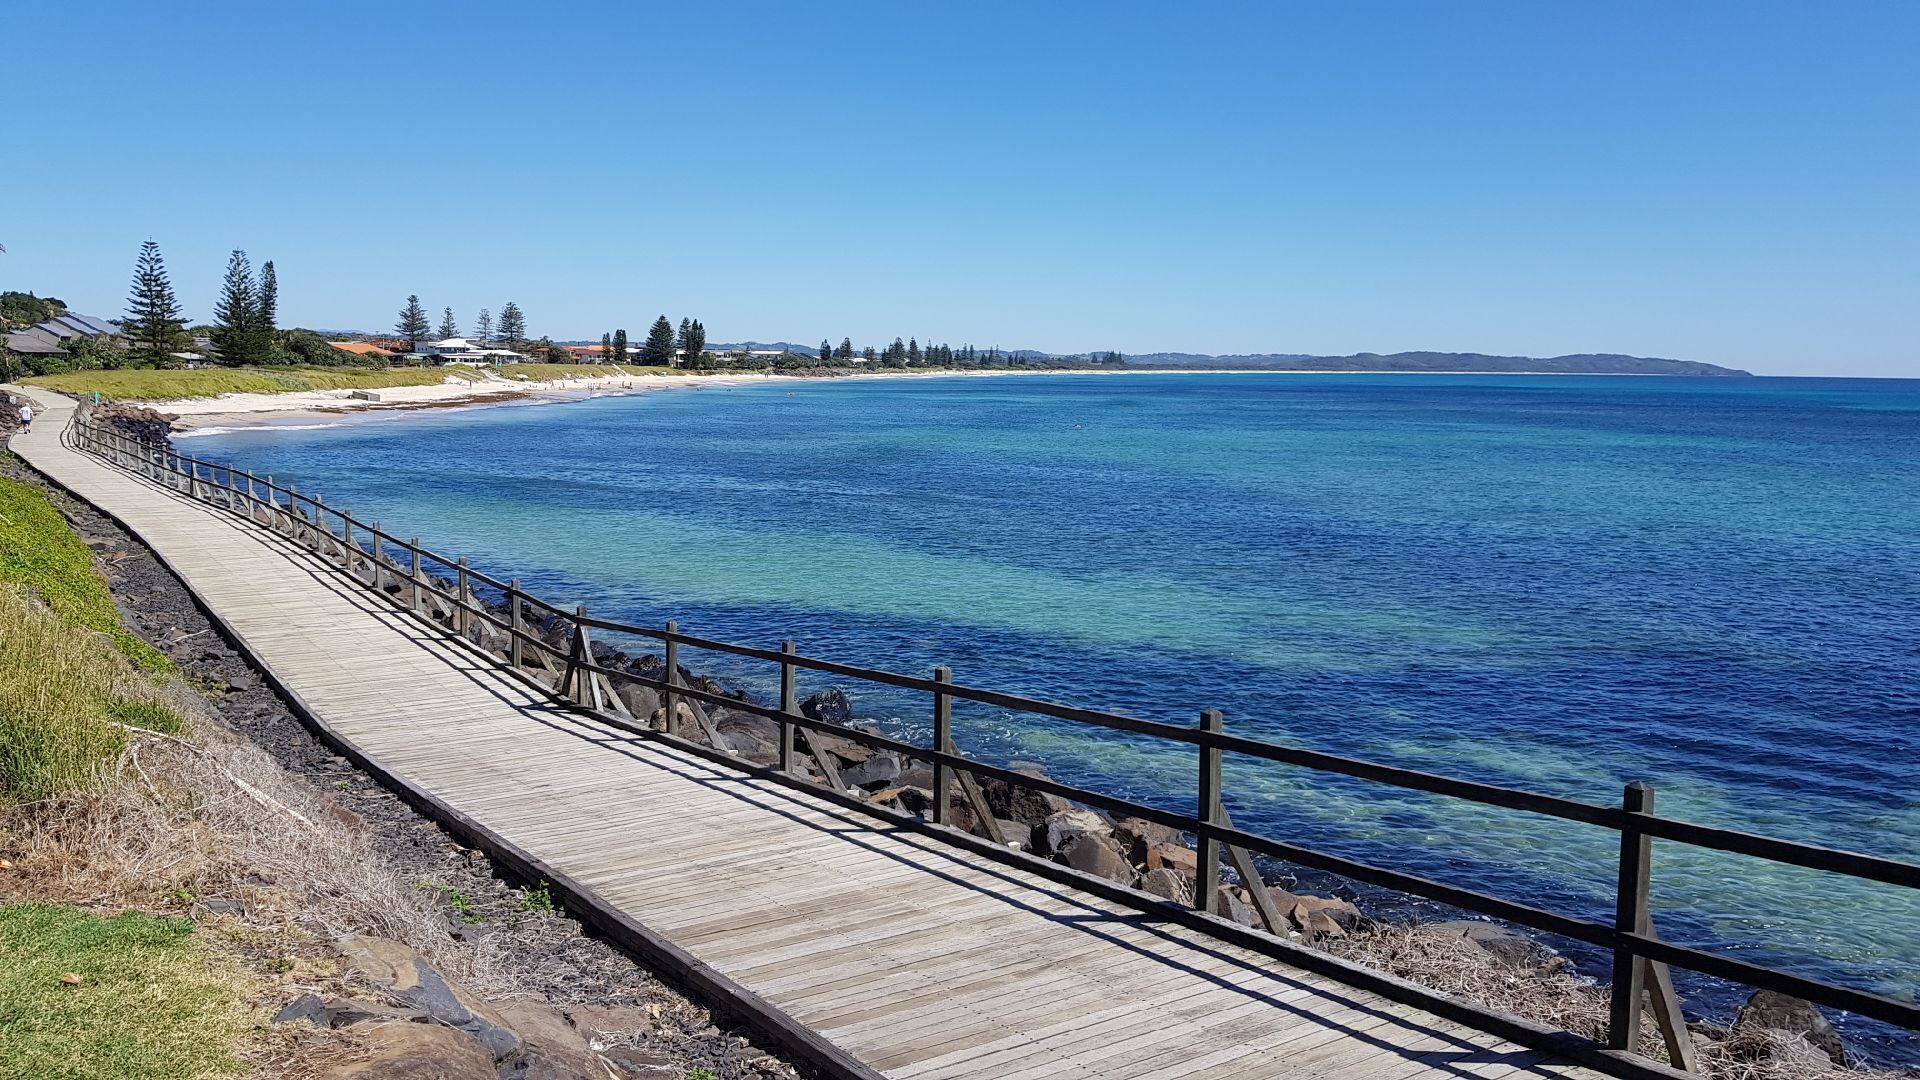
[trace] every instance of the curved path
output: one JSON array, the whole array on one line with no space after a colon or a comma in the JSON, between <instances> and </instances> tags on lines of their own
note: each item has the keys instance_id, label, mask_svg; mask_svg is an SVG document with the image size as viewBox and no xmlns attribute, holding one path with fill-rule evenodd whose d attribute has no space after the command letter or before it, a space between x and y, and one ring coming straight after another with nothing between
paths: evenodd
<instances>
[{"instance_id":1,"label":"curved path","mask_svg":"<svg viewBox=\"0 0 1920 1080\"><path fill-rule=\"evenodd\" d=\"M605 726L558 707L270 532L102 464L59 441L73 405L44 391L7 387L48 405L31 434L13 438L11 448L44 474L116 518L153 548L314 724L415 798L427 800L529 867L655 943L647 958L677 962L693 984L747 1011L831 1075L909 1078L1252 1078L1599 1077L1497 1038L1013 868L982 864L957 848Z\"/></svg>"}]
</instances>

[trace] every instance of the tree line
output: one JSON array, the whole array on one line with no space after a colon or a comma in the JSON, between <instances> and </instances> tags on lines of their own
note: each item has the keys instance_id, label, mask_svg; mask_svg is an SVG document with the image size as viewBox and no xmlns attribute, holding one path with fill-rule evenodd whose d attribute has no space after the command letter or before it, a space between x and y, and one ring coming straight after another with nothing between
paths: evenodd
<instances>
[{"instance_id":1,"label":"tree line","mask_svg":"<svg viewBox=\"0 0 1920 1080\"><path fill-rule=\"evenodd\" d=\"M481 309L476 317L475 332L466 339L485 348L500 347L516 352L525 352L531 344L540 346L542 351L552 351L552 343L544 337L537 342L528 341L524 312L511 299L501 308L497 321L488 309ZM396 336L407 341L410 352L418 352L421 343L437 332L437 341L462 337L452 307L444 307L437 328L430 320L427 310L417 295L408 295L394 329Z\"/></svg>"},{"instance_id":2,"label":"tree line","mask_svg":"<svg viewBox=\"0 0 1920 1080\"><path fill-rule=\"evenodd\" d=\"M623 328L602 334L602 356L615 365L624 364L634 359L644 366L673 366L677 357L686 366L694 368L714 367L717 361L707 350L707 337L704 325L698 320L683 316L677 331L666 315L662 314L653 323L646 338L637 349L631 349L627 332Z\"/></svg>"},{"instance_id":3,"label":"tree line","mask_svg":"<svg viewBox=\"0 0 1920 1080\"><path fill-rule=\"evenodd\" d=\"M212 355L206 359L227 366L286 364L340 365L361 363L361 358L335 349L317 333L302 329L282 329L278 324L278 281L274 262L266 260L256 272L245 250L232 251L214 307L214 322L189 328L157 242L149 239L140 246L126 308L117 337L75 337L62 342L66 357L39 355L21 358L32 375L84 368L175 367L193 359L196 335L206 336Z\"/></svg>"},{"instance_id":4,"label":"tree line","mask_svg":"<svg viewBox=\"0 0 1920 1080\"><path fill-rule=\"evenodd\" d=\"M881 349L868 346L857 350L849 337L845 337L837 347L823 338L816 355L822 364L860 360L890 368L929 367L954 368L1006 367L1039 365L1052 366L1087 364L1098 366L1125 366L1125 356L1117 351L1094 352L1062 357L1037 357L1033 354L1001 351L997 346L981 350L970 344L957 347L944 343L921 346L915 338L902 339L898 337Z\"/></svg>"}]
</instances>

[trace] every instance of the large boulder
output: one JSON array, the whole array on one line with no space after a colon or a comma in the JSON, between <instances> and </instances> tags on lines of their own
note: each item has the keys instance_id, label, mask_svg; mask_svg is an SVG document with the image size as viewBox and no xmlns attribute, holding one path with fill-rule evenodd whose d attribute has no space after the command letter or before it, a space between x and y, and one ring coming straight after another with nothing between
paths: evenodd
<instances>
[{"instance_id":1,"label":"large boulder","mask_svg":"<svg viewBox=\"0 0 1920 1080\"><path fill-rule=\"evenodd\" d=\"M1552 953L1526 934L1492 922L1468 919L1423 924L1422 929L1429 932L1461 937L1473 943L1504 965L1523 970L1530 970L1550 965Z\"/></svg>"},{"instance_id":2,"label":"large boulder","mask_svg":"<svg viewBox=\"0 0 1920 1080\"><path fill-rule=\"evenodd\" d=\"M1259 925L1259 915L1238 890L1231 888L1223 888L1216 891L1213 914L1248 927Z\"/></svg>"},{"instance_id":3,"label":"large boulder","mask_svg":"<svg viewBox=\"0 0 1920 1080\"><path fill-rule=\"evenodd\" d=\"M645 721L661 708L661 702L659 694L651 688L635 683L624 683L617 689L617 696L633 716Z\"/></svg>"},{"instance_id":4,"label":"large boulder","mask_svg":"<svg viewBox=\"0 0 1920 1080\"><path fill-rule=\"evenodd\" d=\"M1113 837L1120 843L1128 858L1137 865L1144 865L1152 848L1160 844L1180 845L1184 835L1180 830L1138 818L1124 817L1116 820L1113 827Z\"/></svg>"},{"instance_id":5,"label":"large boulder","mask_svg":"<svg viewBox=\"0 0 1920 1080\"><path fill-rule=\"evenodd\" d=\"M1163 867L1146 872L1141 879L1139 887L1144 891L1184 906L1192 906L1194 883L1192 878L1181 874L1170 868Z\"/></svg>"},{"instance_id":6,"label":"large boulder","mask_svg":"<svg viewBox=\"0 0 1920 1080\"><path fill-rule=\"evenodd\" d=\"M1197 876L1198 856L1195 850L1182 844L1159 844L1150 848L1146 853L1144 861L1145 868L1149 871L1162 868L1168 868L1181 873L1190 878Z\"/></svg>"},{"instance_id":7,"label":"large boulder","mask_svg":"<svg viewBox=\"0 0 1920 1080\"><path fill-rule=\"evenodd\" d=\"M714 725L721 736L722 748L732 753L758 761L772 761L777 757L779 742L779 724L761 715L730 708L716 708L712 714Z\"/></svg>"},{"instance_id":8,"label":"large boulder","mask_svg":"<svg viewBox=\"0 0 1920 1080\"><path fill-rule=\"evenodd\" d=\"M996 816L1017 821L1029 828L1042 824L1054 814L1071 808L1071 804L1064 798L996 778L983 778L980 785L985 801ZM1012 767L1013 771L1044 777L1044 773L1039 766L1031 763L1015 763Z\"/></svg>"},{"instance_id":9,"label":"large boulder","mask_svg":"<svg viewBox=\"0 0 1920 1080\"><path fill-rule=\"evenodd\" d=\"M1133 868L1111 836L1093 832L1083 832L1073 837L1057 854L1058 860L1079 871L1121 883L1131 883L1136 876Z\"/></svg>"},{"instance_id":10,"label":"large boulder","mask_svg":"<svg viewBox=\"0 0 1920 1080\"><path fill-rule=\"evenodd\" d=\"M1365 924L1365 918L1356 906L1345 900L1302 894L1294 894L1287 890L1268 886L1267 892L1276 910L1291 921L1300 930L1319 936L1338 937ZM1489 926L1493 924L1469 924Z\"/></svg>"},{"instance_id":11,"label":"large boulder","mask_svg":"<svg viewBox=\"0 0 1920 1080\"><path fill-rule=\"evenodd\" d=\"M320 1080L497 1080L495 1057L475 1039L454 1028L428 1023L386 1022L365 1028L359 1053L353 1062L335 1065L318 1073Z\"/></svg>"},{"instance_id":12,"label":"large boulder","mask_svg":"<svg viewBox=\"0 0 1920 1080\"><path fill-rule=\"evenodd\" d=\"M448 980L408 946L393 940L357 934L339 942L343 967L410 1008L421 1012L439 1023L463 1032L486 1048L494 1060L503 1059L519 1049L520 1041L495 1010L470 995L459 985Z\"/></svg>"},{"instance_id":13,"label":"large boulder","mask_svg":"<svg viewBox=\"0 0 1920 1080\"><path fill-rule=\"evenodd\" d=\"M1805 1037L1805 1041L1822 1052L1835 1063L1845 1065L1851 1062L1838 1032L1817 1006L1805 1000L1769 990L1760 990L1755 993L1741 1009L1733 1026L1734 1031L1768 1029Z\"/></svg>"},{"instance_id":14,"label":"large boulder","mask_svg":"<svg viewBox=\"0 0 1920 1080\"><path fill-rule=\"evenodd\" d=\"M1105 837L1110 836L1112 827L1105 817L1092 810L1071 807L1048 816L1043 824L1034 827L1034 844L1039 853L1051 856L1063 852L1069 842L1084 834L1093 834Z\"/></svg>"},{"instance_id":15,"label":"large boulder","mask_svg":"<svg viewBox=\"0 0 1920 1080\"><path fill-rule=\"evenodd\" d=\"M849 726L854 718L850 703L845 694L837 688L830 688L810 696L800 703L800 709L803 715L817 721Z\"/></svg>"},{"instance_id":16,"label":"large boulder","mask_svg":"<svg viewBox=\"0 0 1920 1080\"><path fill-rule=\"evenodd\" d=\"M888 786L899 780L904 772L900 755L895 751L884 750L873 753L867 760L841 770L841 777L846 786L866 789L877 789Z\"/></svg>"}]
</instances>

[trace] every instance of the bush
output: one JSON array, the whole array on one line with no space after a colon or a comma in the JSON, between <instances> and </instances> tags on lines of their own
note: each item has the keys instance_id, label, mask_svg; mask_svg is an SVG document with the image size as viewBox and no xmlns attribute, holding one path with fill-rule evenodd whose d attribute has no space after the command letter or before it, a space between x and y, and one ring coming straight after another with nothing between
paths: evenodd
<instances>
[{"instance_id":1,"label":"bush","mask_svg":"<svg viewBox=\"0 0 1920 1080\"><path fill-rule=\"evenodd\" d=\"M59 512L35 486L0 477L0 585L17 585L33 590L59 618L108 637L129 661L151 673L172 673L174 666L150 645L125 630L104 581L94 572L90 550L67 526Z\"/></svg>"}]
</instances>

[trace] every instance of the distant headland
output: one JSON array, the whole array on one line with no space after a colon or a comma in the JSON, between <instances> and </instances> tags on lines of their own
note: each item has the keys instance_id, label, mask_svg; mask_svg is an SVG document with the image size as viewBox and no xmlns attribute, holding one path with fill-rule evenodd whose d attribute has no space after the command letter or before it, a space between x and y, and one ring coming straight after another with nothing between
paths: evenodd
<instances>
[{"instance_id":1,"label":"distant headland","mask_svg":"<svg viewBox=\"0 0 1920 1080\"><path fill-rule=\"evenodd\" d=\"M1095 366L1132 368L1326 372L1378 372L1608 374L1753 377L1749 371L1697 361L1606 353L1569 354L1545 358L1465 352L1412 351L1384 354L1365 352L1341 356L1280 353L1214 355L1182 352L1125 353L1101 351L1058 353L1030 349L980 350L979 355L998 364L1057 366ZM822 348L795 343L750 341L710 346L716 351L821 358ZM864 359L858 351L847 350L827 355L828 362L857 365Z\"/></svg>"}]
</instances>

